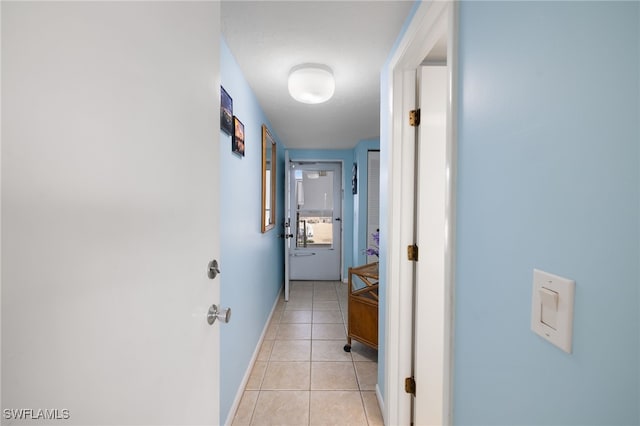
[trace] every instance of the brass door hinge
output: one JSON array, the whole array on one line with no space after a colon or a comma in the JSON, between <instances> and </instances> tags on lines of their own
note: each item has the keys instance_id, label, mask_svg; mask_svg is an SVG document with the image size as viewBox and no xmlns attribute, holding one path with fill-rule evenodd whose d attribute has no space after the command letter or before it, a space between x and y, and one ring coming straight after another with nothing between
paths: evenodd
<instances>
[{"instance_id":1,"label":"brass door hinge","mask_svg":"<svg viewBox=\"0 0 640 426\"><path fill-rule=\"evenodd\" d=\"M409 122L410 126L415 127L419 126L420 122L420 109L415 109L417 110L411 110L409 113Z\"/></svg>"},{"instance_id":2,"label":"brass door hinge","mask_svg":"<svg viewBox=\"0 0 640 426\"><path fill-rule=\"evenodd\" d=\"M407 248L408 256L408 260L411 261L418 261L418 249L417 245L409 245Z\"/></svg>"},{"instance_id":3,"label":"brass door hinge","mask_svg":"<svg viewBox=\"0 0 640 426\"><path fill-rule=\"evenodd\" d=\"M415 396L416 392L416 383L414 378L412 377L408 377L406 378L405 379L405 392L411 394Z\"/></svg>"}]
</instances>

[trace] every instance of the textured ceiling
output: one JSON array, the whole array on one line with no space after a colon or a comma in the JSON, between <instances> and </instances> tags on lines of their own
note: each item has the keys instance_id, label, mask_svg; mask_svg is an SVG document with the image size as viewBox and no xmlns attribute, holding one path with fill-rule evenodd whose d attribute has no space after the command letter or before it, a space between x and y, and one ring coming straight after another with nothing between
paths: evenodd
<instances>
[{"instance_id":1,"label":"textured ceiling","mask_svg":"<svg viewBox=\"0 0 640 426\"><path fill-rule=\"evenodd\" d=\"M341 149L353 147L361 140L379 137L380 71L414 2L409 1L226 1L222 2L222 29L224 37L269 120L277 137L289 148ZM291 68L302 63L322 63L332 68L336 81L335 97L323 104L308 105L295 102L287 92L287 78Z\"/></svg>"}]
</instances>

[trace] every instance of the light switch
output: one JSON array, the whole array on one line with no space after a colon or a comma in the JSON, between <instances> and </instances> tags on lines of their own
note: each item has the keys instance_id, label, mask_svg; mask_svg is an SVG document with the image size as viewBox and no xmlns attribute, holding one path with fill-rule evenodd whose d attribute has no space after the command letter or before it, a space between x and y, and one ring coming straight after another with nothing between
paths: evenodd
<instances>
[{"instance_id":1,"label":"light switch","mask_svg":"<svg viewBox=\"0 0 640 426\"><path fill-rule=\"evenodd\" d=\"M531 329L537 334L570 354L572 350L573 315L575 287L575 282L534 268L531 322Z\"/></svg>"},{"instance_id":2,"label":"light switch","mask_svg":"<svg viewBox=\"0 0 640 426\"><path fill-rule=\"evenodd\" d=\"M558 294L558 293L552 290L543 287L539 291L541 303L541 322L557 331Z\"/></svg>"}]
</instances>

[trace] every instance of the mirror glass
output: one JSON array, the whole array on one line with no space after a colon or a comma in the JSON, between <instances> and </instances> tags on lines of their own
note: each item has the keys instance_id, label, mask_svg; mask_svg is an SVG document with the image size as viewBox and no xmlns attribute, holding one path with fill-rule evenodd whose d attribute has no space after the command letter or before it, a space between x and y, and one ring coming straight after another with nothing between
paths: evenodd
<instances>
[{"instance_id":1,"label":"mirror glass","mask_svg":"<svg viewBox=\"0 0 640 426\"><path fill-rule=\"evenodd\" d=\"M276 188L276 173L275 169L276 155L276 144L274 140L266 126L262 124L262 226L261 228L263 233L275 227L275 210Z\"/></svg>"}]
</instances>

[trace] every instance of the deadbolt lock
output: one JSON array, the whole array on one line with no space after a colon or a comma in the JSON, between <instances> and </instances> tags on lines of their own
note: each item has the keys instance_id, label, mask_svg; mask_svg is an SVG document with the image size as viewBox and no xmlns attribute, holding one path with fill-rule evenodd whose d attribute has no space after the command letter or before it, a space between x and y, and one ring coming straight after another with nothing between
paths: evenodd
<instances>
[{"instance_id":1,"label":"deadbolt lock","mask_svg":"<svg viewBox=\"0 0 640 426\"><path fill-rule=\"evenodd\" d=\"M218 274L220 274L219 264L218 264L217 260L213 259L215 260L210 261L208 265L208 270L207 274L210 279L215 279Z\"/></svg>"}]
</instances>

